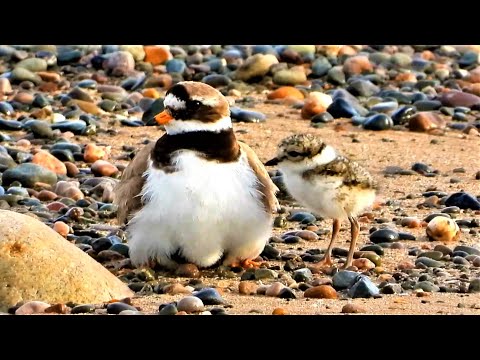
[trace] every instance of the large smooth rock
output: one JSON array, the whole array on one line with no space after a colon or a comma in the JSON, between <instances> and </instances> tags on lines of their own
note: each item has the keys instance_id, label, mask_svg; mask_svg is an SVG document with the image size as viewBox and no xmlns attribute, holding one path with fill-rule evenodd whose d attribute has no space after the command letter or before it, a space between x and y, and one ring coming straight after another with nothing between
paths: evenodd
<instances>
[{"instance_id":1,"label":"large smooth rock","mask_svg":"<svg viewBox=\"0 0 480 360\"><path fill-rule=\"evenodd\" d=\"M271 66L278 63L278 59L273 55L270 54L266 55L260 54L256 54L246 60L244 64L236 71L236 78L239 80L247 81L257 77L262 77L267 74Z\"/></svg>"},{"instance_id":2,"label":"large smooth rock","mask_svg":"<svg viewBox=\"0 0 480 360\"><path fill-rule=\"evenodd\" d=\"M77 303L98 303L133 296L133 292L129 288L95 260L74 245L63 238L52 229L32 217L10 211L0 210L0 311L4 311L21 301L43 301L51 304L64 303L71 301Z\"/></svg>"}]
</instances>

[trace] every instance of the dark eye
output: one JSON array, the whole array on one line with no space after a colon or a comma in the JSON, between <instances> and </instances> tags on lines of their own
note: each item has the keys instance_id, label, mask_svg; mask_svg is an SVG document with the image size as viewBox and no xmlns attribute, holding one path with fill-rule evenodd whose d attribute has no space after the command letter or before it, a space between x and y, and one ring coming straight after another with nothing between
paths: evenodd
<instances>
[{"instance_id":1,"label":"dark eye","mask_svg":"<svg viewBox=\"0 0 480 360\"><path fill-rule=\"evenodd\" d=\"M296 151L289 151L288 154L289 156L294 157L302 156L302 154Z\"/></svg>"},{"instance_id":2,"label":"dark eye","mask_svg":"<svg viewBox=\"0 0 480 360\"><path fill-rule=\"evenodd\" d=\"M202 104L200 101L196 100L195 100L190 104L192 104L194 108L199 108Z\"/></svg>"}]
</instances>

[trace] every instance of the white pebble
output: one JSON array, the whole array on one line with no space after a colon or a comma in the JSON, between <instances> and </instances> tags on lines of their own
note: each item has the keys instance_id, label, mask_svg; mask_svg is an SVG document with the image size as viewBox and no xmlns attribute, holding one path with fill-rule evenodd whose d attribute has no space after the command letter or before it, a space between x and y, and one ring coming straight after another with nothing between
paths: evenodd
<instances>
[{"instance_id":1,"label":"white pebble","mask_svg":"<svg viewBox=\"0 0 480 360\"><path fill-rule=\"evenodd\" d=\"M50 304L44 302L38 301L31 301L26 303L21 306L15 311L15 315L26 315L44 313L45 309L51 306Z\"/></svg>"},{"instance_id":2,"label":"white pebble","mask_svg":"<svg viewBox=\"0 0 480 360\"><path fill-rule=\"evenodd\" d=\"M178 311L184 311L188 313L196 312L200 312L204 310L204 305L202 301L202 300L197 297L191 296L187 296L179 301L177 307Z\"/></svg>"},{"instance_id":3,"label":"white pebble","mask_svg":"<svg viewBox=\"0 0 480 360\"><path fill-rule=\"evenodd\" d=\"M426 231L428 237L432 240L436 241L449 242L457 239L459 234L459 228L456 222L452 219L444 217L438 216L430 221L427 226Z\"/></svg>"},{"instance_id":4,"label":"white pebble","mask_svg":"<svg viewBox=\"0 0 480 360\"><path fill-rule=\"evenodd\" d=\"M59 113L54 113L52 117L52 122L55 123L59 122L66 121L66 120L65 116Z\"/></svg>"},{"instance_id":5,"label":"white pebble","mask_svg":"<svg viewBox=\"0 0 480 360\"><path fill-rule=\"evenodd\" d=\"M276 283L271 284L266 291L265 295L273 297L277 297L282 289L285 288L285 285L279 282L274 282Z\"/></svg>"},{"instance_id":6,"label":"white pebble","mask_svg":"<svg viewBox=\"0 0 480 360\"><path fill-rule=\"evenodd\" d=\"M118 315L144 315L144 313L138 311L130 310L125 310L121 311Z\"/></svg>"}]
</instances>

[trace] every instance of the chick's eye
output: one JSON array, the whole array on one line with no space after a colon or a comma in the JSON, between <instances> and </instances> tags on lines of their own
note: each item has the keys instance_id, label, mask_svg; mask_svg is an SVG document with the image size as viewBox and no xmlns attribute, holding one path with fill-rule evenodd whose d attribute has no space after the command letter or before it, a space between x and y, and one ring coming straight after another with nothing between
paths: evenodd
<instances>
[{"instance_id":1,"label":"chick's eye","mask_svg":"<svg viewBox=\"0 0 480 360\"><path fill-rule=\"evenodd\" d=\"M290 151L289 150L288 155L294 157L301 156L302 154L296 151Z\"/></svg>"},{"instance_id":2,"label":"chick's eye","mask_svg":"<svg viewBox=\"0 0 480 360\"><path fill-rule=\"evenodd\" d=\"M197 100L194 100L192 103L192 105L196 108L200 107L201 106L201 102Z\"/></svg>"}]
</instances>

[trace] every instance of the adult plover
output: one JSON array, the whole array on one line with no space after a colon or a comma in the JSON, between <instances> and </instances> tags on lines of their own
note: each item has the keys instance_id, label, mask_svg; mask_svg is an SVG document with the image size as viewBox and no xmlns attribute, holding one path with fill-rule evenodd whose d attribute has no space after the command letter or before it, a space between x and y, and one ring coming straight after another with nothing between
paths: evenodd
<instances>
[{"instance_id":1,"label":"adult plover","mask_svg":"<svg viewBox=\"0 0 480 360\"><path fill-rule=\"evenodd\" d=\"M233 131L228 101L219 91L204 83L184 81L176 84L167 91L164 101L165 110L156 116L157 122L165 126L166 133L154 143L148 145L140 151L125 170L115 190L115 202L118 206L118 219L120 223L127 223L131 261L136 266L147 265L154 261L159 265L174 269L179 263L192 263L200 267L208 267L223 262L224 265L250 267L258 265L253 261L262 251L271 233L273 214L279 206L275 195L278 189L271 180L261 161L249 146L237 140Z\"/></svg>"},{"instance_id":2,"label":"adult plover","mask_svg":"<svg viewBox=\"0 0 480 360\"><path fill-rule=\"evenodd\" d=\"M286 138L280 142L276 157L268 161L265 165L269 166L277 164L282 172L287 190L294 198L320 216L333 219L332 237L324 258L319 265L332 265L331 253L333 245L338 235L342 220L348 219L351 225L351 243L345 267L351 266L354 252L359 233L359 227L356 217L364 210L373 204L376 194L377 184L370 174L361 166L345 157L338 154L333 147L324 143L321 139L309 134L297 134Z\"/></svg>"}]
</instances>

